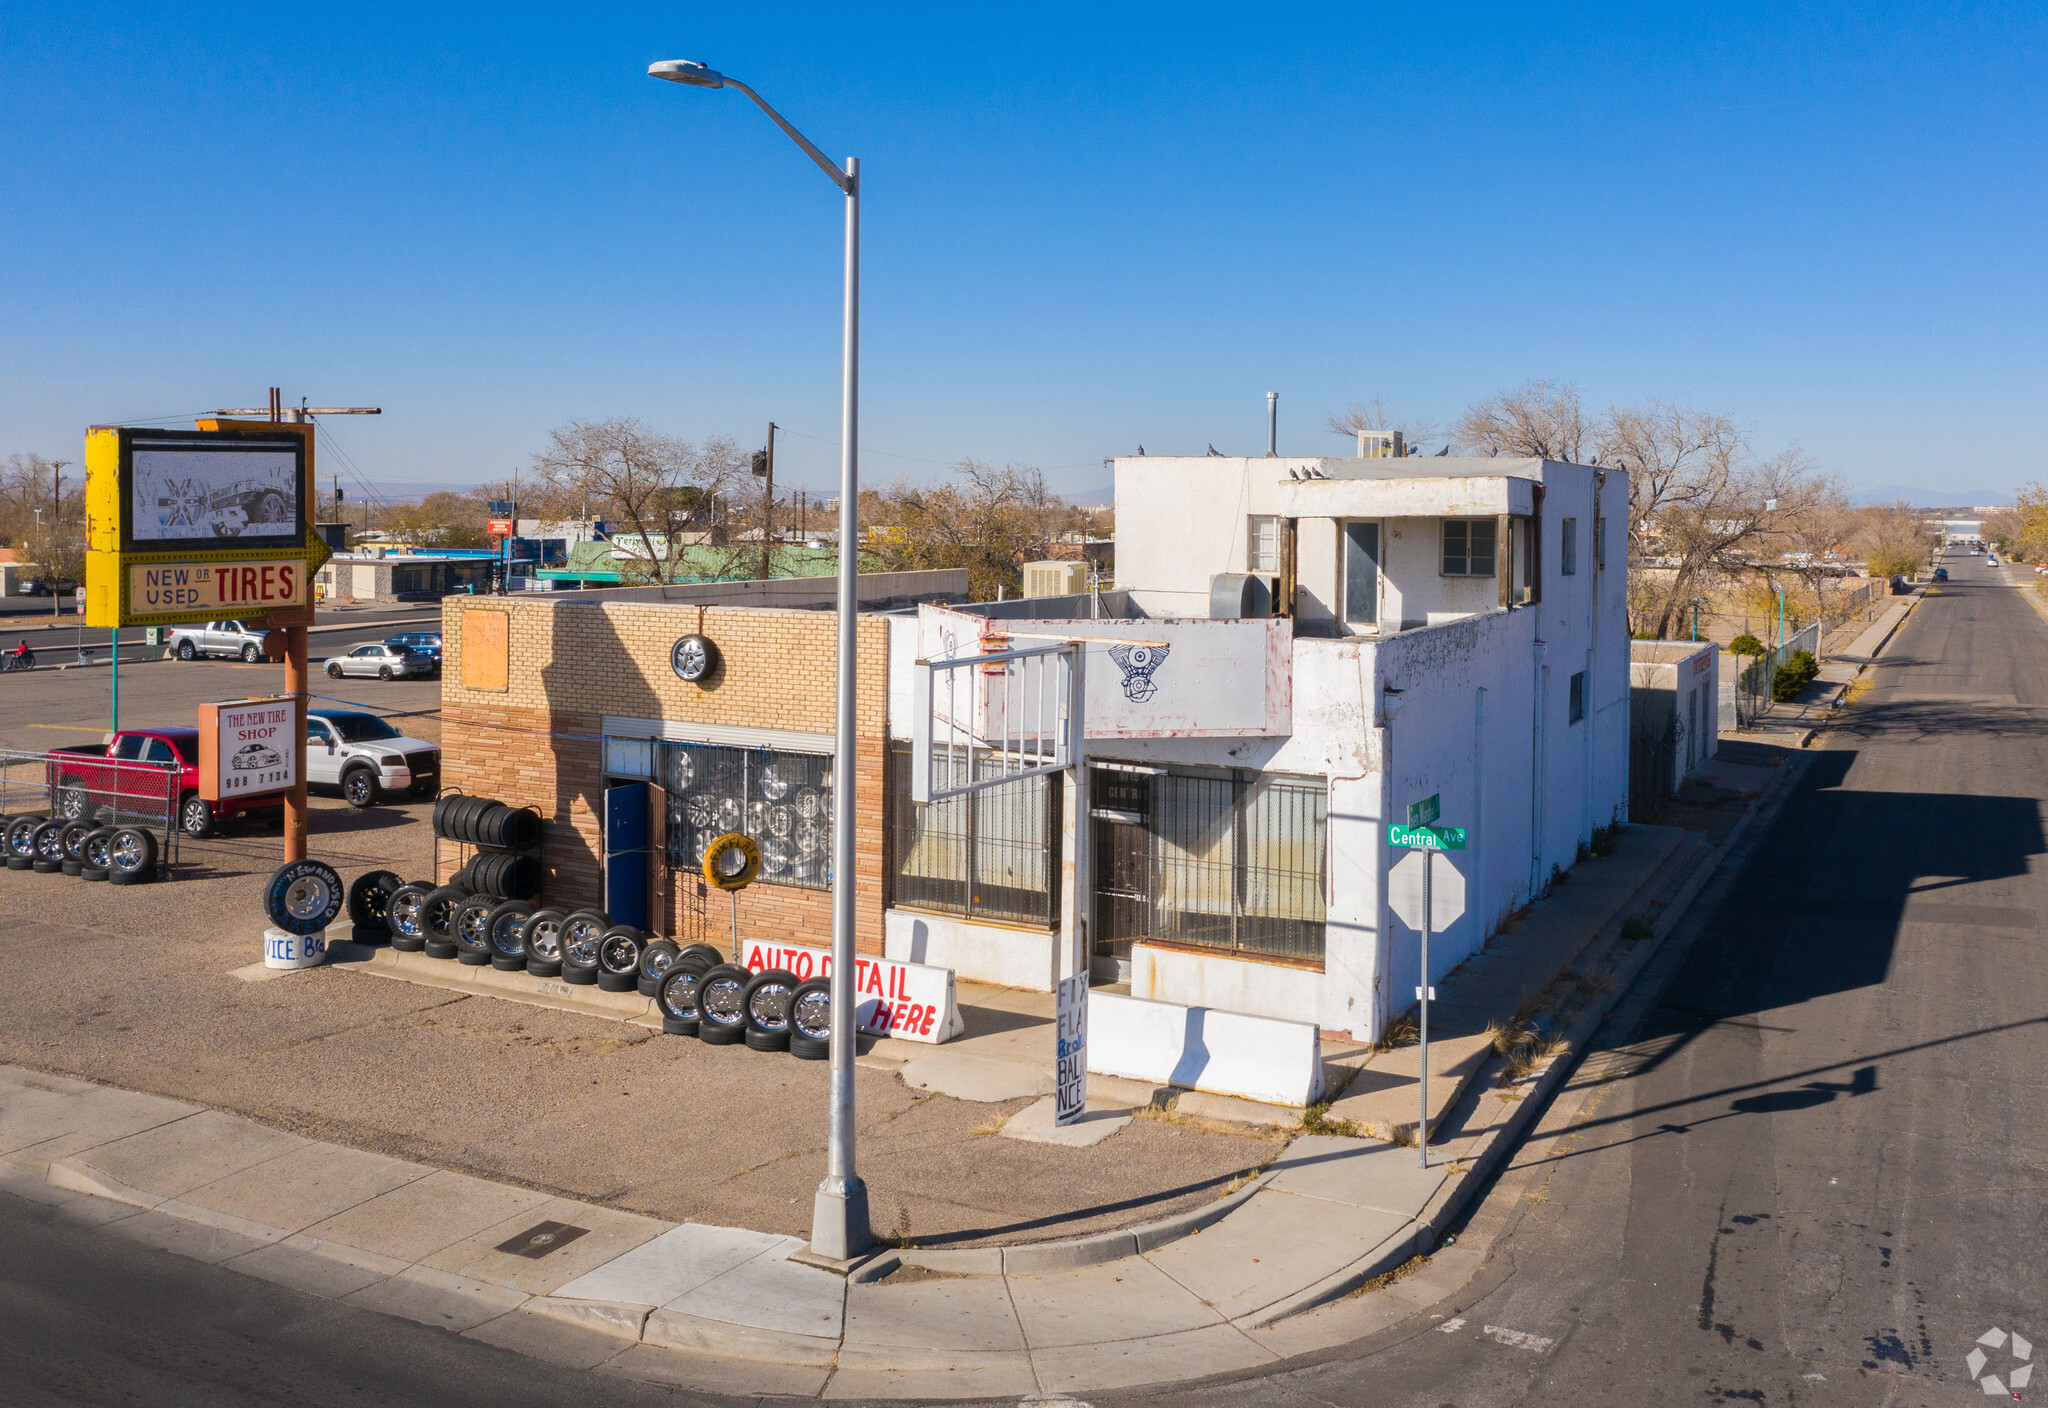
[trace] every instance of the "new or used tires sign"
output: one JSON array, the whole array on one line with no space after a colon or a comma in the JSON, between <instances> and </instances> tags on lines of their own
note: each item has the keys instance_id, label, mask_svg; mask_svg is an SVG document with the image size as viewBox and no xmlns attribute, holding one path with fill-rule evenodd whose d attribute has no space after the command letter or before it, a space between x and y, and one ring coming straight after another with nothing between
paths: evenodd
<instances>
[{"instance_id":1,"label":"new or used tires sign","mask_svg":"<svg viewBox=\"0 0 2048 1408\"><path fill-rule=\"evenodd\" d=\"M964 1031L964 1022L957 1010L952 969L861 955L857 960L855 988L859 1028L880 1035L939 1044ZM830 976L831 958L828 950L746 940L742 946L741 965L754 974L779 969L794 975L799 981Z\"/></svg>"},{"instance_id":2,"label":"new or used tires sign","mask_svg":"<svg viewBox=\"0 0 2048 1408\"><path fill-rule=\"evenodd\" d=\"M311 474L310 424L207 423L212 429L185 431L100 426L89 431L86 444L86 623L97 626L168 625L226 615L246 617L311 609L311 575L331 553L308 520Z\"/></svg>"},{"instance_id":3,"label":"new or used tires sign","mask_svg":"<svg viewBox=\"0 0 2048 1408\"><path fill-rule=\"evenodd\" d=\"M289 698L272 698L230 703L201 704L199 708L199 796L212 801L288 791L295 783L295 702Z\"/></svg>"}]
</instances>

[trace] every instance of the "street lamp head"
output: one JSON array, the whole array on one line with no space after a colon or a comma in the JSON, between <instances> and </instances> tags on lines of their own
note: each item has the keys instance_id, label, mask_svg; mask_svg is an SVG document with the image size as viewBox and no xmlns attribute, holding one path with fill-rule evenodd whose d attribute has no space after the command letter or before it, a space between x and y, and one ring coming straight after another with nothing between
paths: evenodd
<instances>
[{"instance_id":1,"label":"street lamp head","mask_svg":"<svg viewBox=\"0 0 2048 1408\"><path fill-rule=\"evenodd\" d=\"M713 89L722 88L726 82L724 76L701 62L684 60L657 61L650 65L648 71L649 76L687 85Z\"/></svg>"}]
</instances>

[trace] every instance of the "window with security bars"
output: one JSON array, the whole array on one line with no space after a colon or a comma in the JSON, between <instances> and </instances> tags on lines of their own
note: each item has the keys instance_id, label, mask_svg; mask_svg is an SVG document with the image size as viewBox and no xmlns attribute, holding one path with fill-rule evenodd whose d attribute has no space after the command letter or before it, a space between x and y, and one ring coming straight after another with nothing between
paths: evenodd
<instances>
[{"instance_id":1,"label":"window with security bars","mask_svg":"<svg viewBox=\"0 0 2048 1408\"><path fill-rule=\"evenodd\" d=\"M1059 863L1059 779L1055 774L1025 778L919 807L911 799L912 753L899 745L889 756L891 904L1013 924L1049 927L1056 921ZM950 762L954 779L943 786L965 780L965 750L954 750ZM983 757L976 764L993 775L994 760ZM937 753L942 767L948 762L945 749Z\"/></svg>"},{"instance_id":2,"label":"window with security bars","mask_svg":"<svg viewBox=\"0 0 2048 1408\"><path fill-rule=\"evenodd\" d=\"M817 889L829 889L831 873L832 758L828 755L681 743L658 743L658 780L666 790L667 863L672 870L698 870L708 845L719 835L737 831L751 837L760 848L762 862L759 881Z\"/></svg>"},{"instance_id":3,"label":"window with security bars","mask_svg":"<svg viewBox=\"0 0 2048 1408\"><path fill-rule=\"evenodd\" d=\"M1327 793L1321 780L1254 773L1165 770L1129 791L1130 808L1102 821L1098 829L1096 953L1127 958L1132 941L1151 939L1262 957L1318 962L1324 956Z\"/></svg>"},{"instance_id":4,"label":"window with security bars","mask_svg":"<svg viewBox=\"0 0 2048 1408\"><path fill-rule=\"evenodd\" d=\"M1496 570L1498 525L1495 519L1443 519L1442 524L1442 574L1448 576L1493 576Z\"/></svg>"}]
</instances>

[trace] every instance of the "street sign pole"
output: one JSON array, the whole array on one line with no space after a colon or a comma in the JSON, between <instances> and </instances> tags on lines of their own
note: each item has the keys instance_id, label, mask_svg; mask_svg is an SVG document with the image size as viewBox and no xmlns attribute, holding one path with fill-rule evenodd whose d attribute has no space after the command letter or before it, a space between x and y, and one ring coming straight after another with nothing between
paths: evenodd
<instances>
[{"instance_id":1,"label":"street sign pole","mask_svg":"<svg viewBox=\"0 0 2048 1408\"><path fill-rule=\"evenodd\" d=\"M1422 854L1422 922L1420 928L1419 1049L1420 1093L1420 1120L1418 1131L1420 1166L1424 1169L1428 1167L1427 1151L1429 1136L1428 1075L1428 1021L1430 988L1429 945L1433 917L1432 896L1433 849L1425 849Z\"/></svg>"}]
</instances>

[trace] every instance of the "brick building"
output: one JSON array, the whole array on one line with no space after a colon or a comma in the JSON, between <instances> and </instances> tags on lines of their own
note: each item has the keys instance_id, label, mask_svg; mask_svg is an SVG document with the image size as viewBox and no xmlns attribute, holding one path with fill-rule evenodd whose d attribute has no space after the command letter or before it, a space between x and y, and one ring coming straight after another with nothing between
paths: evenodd
<instances>
[{"instance_id":1,"label":"brick building","mask_svg":"<svg viewBox=\"0 0 2048 1408\"><path fill-rule=\"evenodd\" d=\"M682 941L729 941L731 902L703 882L697 868L705 843L725 830L756 835L765 857L761 879L738 896L742 937L817 944L830 934L830 799L836 615L829 610L693 603L656 589L451 601L444 612L443 742L445 787L537 809L543 818L544 901L559 907L603 905L629 923L636 889L645 896L647 926ZM889 682L889 627L873 609L962 596L964 572L864 576L858 637L856 811L857 942L863 951L881 952L883 931L884 760ZM671 649L689 634L707 636L716 648L717 663L700 681L687 683L671 667ZM459 863L452 846L443 846L443 876Z\"/></svg>"}]
</instances>

